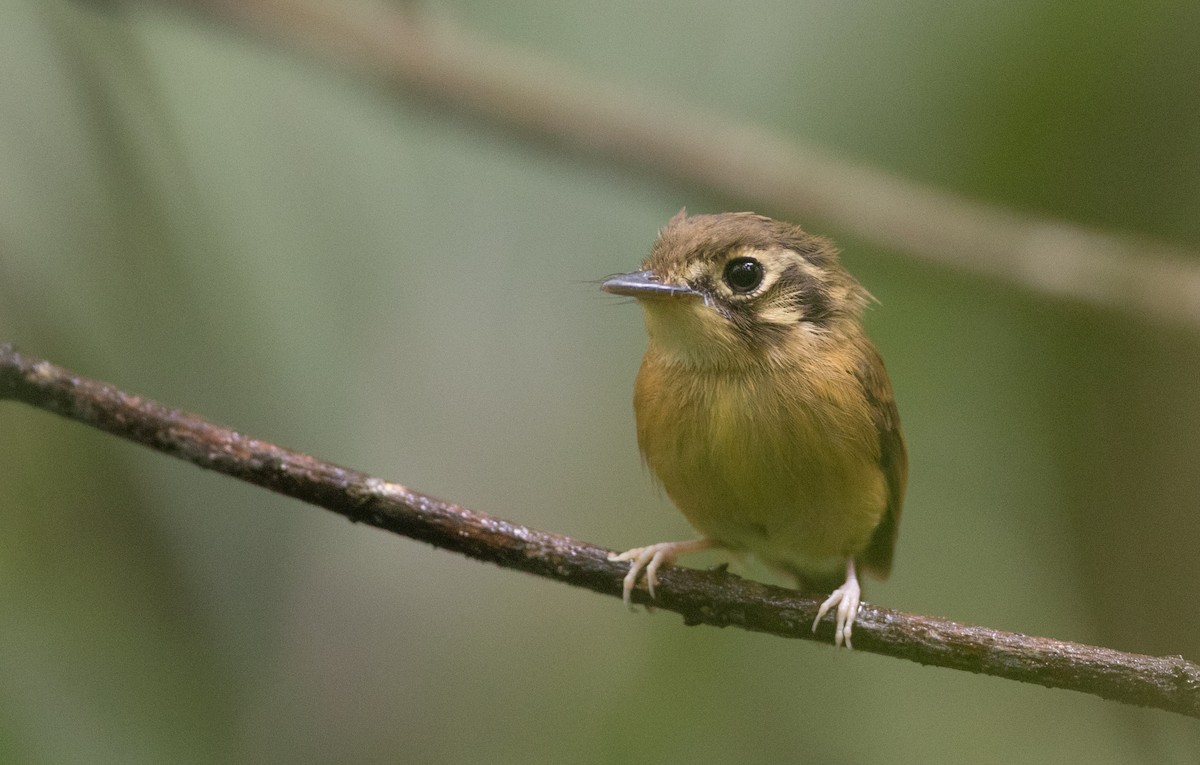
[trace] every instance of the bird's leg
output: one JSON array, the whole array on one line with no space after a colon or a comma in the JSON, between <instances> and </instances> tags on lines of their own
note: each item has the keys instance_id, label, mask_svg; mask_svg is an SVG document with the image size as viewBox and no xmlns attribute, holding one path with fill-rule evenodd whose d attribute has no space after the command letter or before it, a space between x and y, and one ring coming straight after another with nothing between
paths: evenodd
<instances>
[{"instance_id":1,"label":"bird's leg","mask_svg":"<svg viewBox=\"0 0 1200 765\"><path fill-rule=\"evenodd\" d=\"M832 593L820 606L812 629L816 632L819 622L832 607L836 606L834 643L839 647L844 643L847 649L851 649L851 633L853 624L858 614L861 594L861 589L856 574L854 559L847 561L845 582Z\"/></svg>"},{"instance_id":2,"label":"bird's leg","mask_svg":"<svg viewBox=\"0 0 1200 765\"><path fill-rule=\"evenodd\" d=\"M623 601L632 611L631 594L640 574L644 569L646 576L646 581L650 596L654 598L657 581L657 572L661 565L673 563L679 555L709 549L717 545L711 539L699 539L690 541L658 543L643 547L634 548L623 553L608 555L608 561L630 561L630 568L623 581Z\"/></svg>"}]
</instances>

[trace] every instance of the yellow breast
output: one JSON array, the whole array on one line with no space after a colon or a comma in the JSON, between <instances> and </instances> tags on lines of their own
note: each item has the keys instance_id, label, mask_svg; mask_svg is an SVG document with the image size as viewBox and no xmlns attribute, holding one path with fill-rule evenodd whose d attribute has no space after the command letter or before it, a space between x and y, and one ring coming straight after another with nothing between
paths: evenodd
<instances>
[{"instance_id":1,"label":"yellow breast","mask_svg":"<svg viewBox=\"0 0 1200 765\"><path fill-rule=\"evenodd\" d=\"M749 367L728 370L681 365L656 352L652 344L639 371L635 393L638 439L644 458L676 506L699 532L731 548L750 551L769 563L794 571L822 574L839 569L847 559L864 550L888 502L885 479L880 467L878 435L859 385L849 370L827 365L817 375L801 363L792 368Z\"/></svg>"}]
</instances>

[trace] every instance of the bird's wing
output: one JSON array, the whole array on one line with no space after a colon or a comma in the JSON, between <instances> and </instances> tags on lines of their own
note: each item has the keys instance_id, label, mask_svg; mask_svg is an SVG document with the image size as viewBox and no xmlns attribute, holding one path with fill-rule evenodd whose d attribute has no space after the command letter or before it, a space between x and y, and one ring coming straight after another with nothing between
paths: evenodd
<instances>
[{"instance_id":1,"label":"bird's wing","mask_svg":"<svg viewBox=\"0 0 1200 765\"><path fill-rule=\"evenodd\" d=\"M859 565L881 579L886 578L890 572L907 477L907 453L895 400L885 368L877 350L867 342L862 361L855 372L862 386L872 410L880 444L879 466L885 478L887 489L887 505L883 516L866 549L857 559Z\"/></svg>"}]
</instances>

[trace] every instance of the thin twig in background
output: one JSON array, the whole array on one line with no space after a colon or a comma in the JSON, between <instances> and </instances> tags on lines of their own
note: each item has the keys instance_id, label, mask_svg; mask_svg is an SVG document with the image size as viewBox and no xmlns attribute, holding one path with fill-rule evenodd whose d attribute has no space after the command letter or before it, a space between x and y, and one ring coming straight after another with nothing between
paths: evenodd
<instances>
[{"instance_id":1,"label":"thin twig in background","mask_svg":"<svg viewBox=\"0 0 1200 765\"><path fill-rule=\"evenodd\" d=\"M607 561L608 550L499 519L417 492L407 487L273 445L94 380L84 378L44 360L23 356L10 345L0 345L0 398L21 401L215 471L333 511L350 519L482 560L620 598L626 565ZM1148 706L1200 718L1200 667L1179 657L1153 657L969 625L862 604L854 635L855 649L946 667L1083 692L1129 704ZM748 581L732 575L672 567L661 572L656 608L677 612L691 625L733 626L784 637L830 641L832 630L827 621L815 637L810 627L821 599L801 597L794 591ZM634 592L635 602L649 602L645 591Z\"/></svg>"},{"instance_id":2,"label":"thin twig in background","mask_svg":"<svg viewBox=\"0 0 1200 765\"><path fill-rule=\"evenodd\" d=\"M975 202L874 168L841 159L814 145L779 136L752 125L568 74L558 63L473 38L461 31L415 19L413 14L394 7L282 0L188 0L185 5L206 10L212 17L255 29L272 39L298 45L375 76L435 104L535 140L709 191L733 203L803 223L816 218L880 247L975 274L996 278L1036 292L1200 329L1200 254L1153 241L1108 233L1057 220L1022 215L1000 207Z\"/></svg>"}]
</instances>

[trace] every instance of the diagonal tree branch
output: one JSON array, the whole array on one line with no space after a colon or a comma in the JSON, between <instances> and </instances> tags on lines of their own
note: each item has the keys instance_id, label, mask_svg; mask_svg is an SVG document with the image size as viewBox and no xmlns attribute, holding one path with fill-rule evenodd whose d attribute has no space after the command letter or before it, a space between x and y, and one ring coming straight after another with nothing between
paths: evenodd
<instances>
[{"instance_id":1,"label":"diagonal tree branch","mask_svg":"<svg viewBox=\"0 0 1200 765\"><path fill-rule=\"evenodd\" d=\"M212 18L315 53L396 86L405 93L524 138L710 192L732 203L803 223L815 217L878 246L969 273L993 278L1047 295L1200 329L1200 253L1150 240L1093 229L1060 220L1032 216L972 200L837 156L822 147L642 92L621 89L567 72L561 64L469 36L463 31L416 18L412 11L395 7L291 0L183 0L182 5L206 12Z\"/></svg>"},{"instance_id":2,"label":"diagonal tree branch","mask_svg":"<svg viewBox=\"0 0 1200 765\"><path fill-rule=\"evenodd\" d=\"M333 511L350 519L472 557L619 598L626 565L607 561L608 550L496 518L416 492L408 487L294 452L77 374L44 360L23 356L10 345L0 345L0 398L21 401L190 462ZM1200 667L1179 657L1154 657L974 626L863 604L855 629L856 649L928 664L1083 692L1129 704L1154 707L1200 719ZM735 626L788 638L831 640L831 627L827 621L815 637L810 628L820 601L727 574L671 567L660 573L661 587L655 606L681 614L688 625ZM633 600L646 604L649 596L639 588Z\"/></svg>"}]
</instances>

